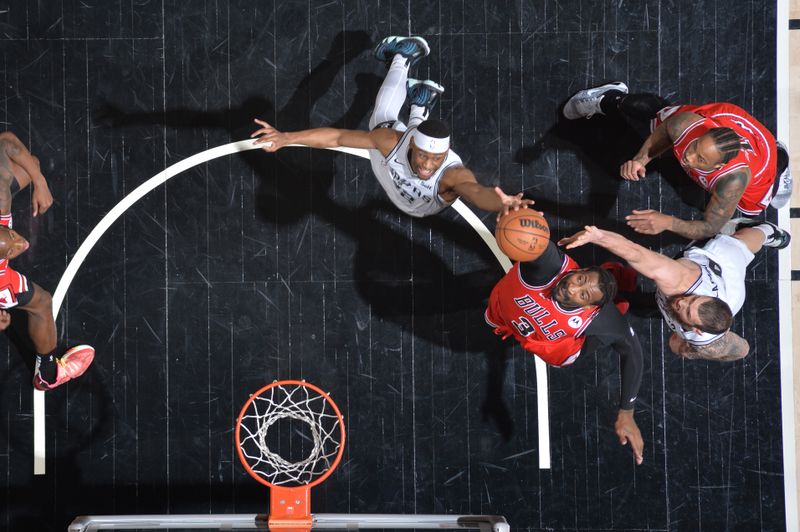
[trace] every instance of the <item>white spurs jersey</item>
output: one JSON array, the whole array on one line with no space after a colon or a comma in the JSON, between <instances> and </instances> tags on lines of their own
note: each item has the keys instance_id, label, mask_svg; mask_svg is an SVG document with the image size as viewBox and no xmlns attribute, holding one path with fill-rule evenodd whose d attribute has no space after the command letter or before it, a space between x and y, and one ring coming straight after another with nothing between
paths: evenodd
<instances>
[{"instance_id":1,"label":"white spurs jersey","mask_svg":"<svg viewBox=\"0 0 800 532\"><path fill-rule=\"evenodd\" d=\"M432 176L425 180L421 179L414 173L408 160L409 145L412 134L417 128L413 127L405 131L388 156L384 158L378 150L369 150L372 168L375 175L391 201L401 210L411 216L422 217L436 214L452 204L454 200L448 202L439 196L438 187L442 176L448 169L464 165L459 156L450 150L444 162Z\"/></svg>"},{"instance_id":2,"label":"white spurs jersey","mask_svg":"<svg viewBox=\"0 0 800 532\"><path fill-rule=\"evenodd\" d=\"M689 259L700 267L701 272L694 284L683 294L707 296L718 298L728 304L733 315L736 315L743 305L745 294L733 283L726 287L725 274L722 267L703 249L694 247L684 253L683 258ZM666 304L667 297L661 291L656 290L656 301L665 320L670 328L690 344L697 345L708 345L725 334L714 334L703 332L699 334L692 330L685 330L682 325L673 318Z\"/></svg>"}]
</instances>

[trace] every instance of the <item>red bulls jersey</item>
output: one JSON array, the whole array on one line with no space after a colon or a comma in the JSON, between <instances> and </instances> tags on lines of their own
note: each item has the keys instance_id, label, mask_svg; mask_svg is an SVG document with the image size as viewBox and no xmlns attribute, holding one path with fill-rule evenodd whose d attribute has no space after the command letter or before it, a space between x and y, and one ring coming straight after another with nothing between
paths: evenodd
<instances>
[{"instance_id":1,"label":"red bulls jersey","mask_svg":"<svg viewBox=\"0 0 800 532\"><path fill-rule=\"evenodd\" d=\"M579 268L576 262L565 254L561 269L545 286L532 286L524 282L520 274L519 262L515 264L493 289L485 315L487 322L495 328L495 333L506 337L512 334L523 347L551 365L564 366L572 363L579 356L584 340L583 334L590 323L600 311L600 307L594 306L587 309L563 309L551 296L551 291L565 274Z\"/></svg>"},{"instance_id":2,"label":"red bulls jersey","mask_svg":"<svg viewBox=\"0 0 800 532\"><path fill-rule=\"evenodd\" d=\"M699 106L687 105L667 107L659 111L651 125L653 129L665 121L668 117L678 113L689 112L701 115L703 119L690 125L673 143L673 153L689 176L704 189L710 191L721 176L749 167L752 176L738 204L738 208L744 213L752 215L757 214L764 210L772 198L772 189L777 170L777 150L775 138L762 124L738 106L728 103L712 103ZM714 127L727 127L732 129L742 138L742 148L737 156L720 168L709 172L704 172L684 165L683 156L689 145Z\"/></svg>"},{"instance_id":3,"label":"red bulls jersey","mask_svg":"<svg viewBox=\"0 0 800 532\"><path fill-rule=\"evenodd\" d=\"M17 294L27 292L30 288L26 277L9 267L7 258L0 260L0 309L6 309L14 307L18 304L17 298ZM12 217L9 213L8 215L0 215L0 225L12 228Z\"/></svg>"}]
</instances>

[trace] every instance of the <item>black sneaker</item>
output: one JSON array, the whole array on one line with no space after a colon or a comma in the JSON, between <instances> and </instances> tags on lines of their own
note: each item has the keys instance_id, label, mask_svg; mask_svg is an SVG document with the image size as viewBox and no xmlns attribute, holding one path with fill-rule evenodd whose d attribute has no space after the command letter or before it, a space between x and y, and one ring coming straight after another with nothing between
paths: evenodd
<instances>
[{"instance_id":1,"label":"black sneaker","mask_svg":"<svg viewBox=\"0 0 800 532\"><path fill-rule=\"evenodd\" d=\"M437 102L439 97L444 91L444 87L431 80L418 80L409 78L407 81L407 96L410 104L425 108L426 112L430 112Z\"/></svg>"}]
</instances>

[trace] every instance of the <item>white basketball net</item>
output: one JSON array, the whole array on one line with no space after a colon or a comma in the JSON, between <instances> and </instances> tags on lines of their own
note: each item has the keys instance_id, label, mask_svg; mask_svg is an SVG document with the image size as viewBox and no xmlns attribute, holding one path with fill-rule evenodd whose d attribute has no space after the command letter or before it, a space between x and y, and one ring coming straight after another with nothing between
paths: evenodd
<instances>
[{"instance_id":1,"label":"white basketball net","mask_svg":"<svg viewBox=\"0 0 800 532\"><path fill-rule=\"evenodd\" d=\"M241 421L240 438L240 447L252 470L273 485L302 485L310 483L329 469L339 450L341 434L338 417L324 396L305 386L291 384L274 386L253 399ZM278 420L287 418L306 423L311 433L312 449L306 457L296 462L290 462L268 447L267 433Z\"/></svg>"}]
</instances>

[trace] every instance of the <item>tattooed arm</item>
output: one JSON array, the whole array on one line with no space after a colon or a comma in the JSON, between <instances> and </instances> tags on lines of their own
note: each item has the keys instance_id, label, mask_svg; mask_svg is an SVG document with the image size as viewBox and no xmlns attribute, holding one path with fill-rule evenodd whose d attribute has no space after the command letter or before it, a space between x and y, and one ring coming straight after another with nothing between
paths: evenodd
<instances>
[{"instance_id":1,"label":"tattooed arm","mask_svg":"<svg viewBox=\"0 0 800 532\"><path fill-rule=\"evenodd\" d=\"M5 215L10 214L11 211L12 195L10 186L12 177L8 177L4 172L0 172L0 214Z\"/></svg>"},{"instance_id":2,"label":"tattooed arm","mask_svg":"<svg viewBox=\"0 0 800 532\"><path fill-rule=\"evenodd\" d=\"M7 131L0 133L0 179L9 183L15 178L21 189L26 187L29 183L33 183L32 205L33 215L36 216L47 211L54 202L45 178L41 172L38 158L32 155L21 141L12 133Z\"/></svg>"},{"instance_id":3,"label":"tattooed arm","mask_svg":"<svg viewBox=\"0 0 800 532\"><path fill-rule=\"evenodd\" d=\"M731 331L727 331L722 337L709 344L700 346L694 345L688 343L675 333L670 337L669 344L671 350L677 355L689 359L702 359L718 361L722 362L733 361L743 358L749 353L749 345L746 340Z\"/></svg>"},{"instance_id":4,"label":"tattooed arm","mask_svg":"<svg viewBox=\"0 0 800 532\"><path fill-rule=\"evenodd\" d=\"M722 227L733 215L751 177L750 169L745 169L721 177L715 185L711 193L711 198L707 206L702 220L687 221L673 217L670 230L689 239L699 239L711 237L718 233Z\"/></svg>"}]
</instances>

